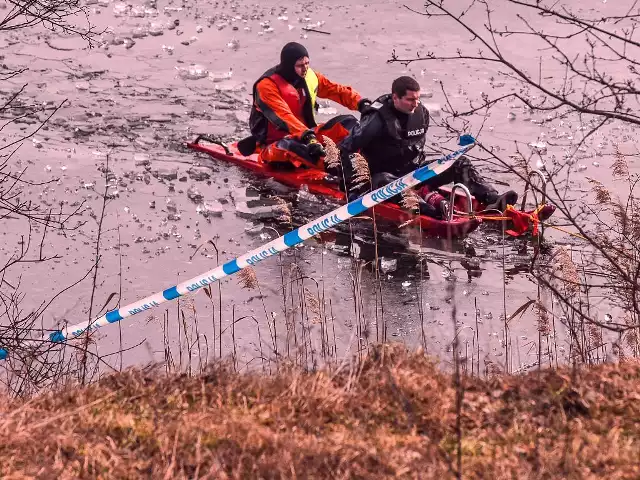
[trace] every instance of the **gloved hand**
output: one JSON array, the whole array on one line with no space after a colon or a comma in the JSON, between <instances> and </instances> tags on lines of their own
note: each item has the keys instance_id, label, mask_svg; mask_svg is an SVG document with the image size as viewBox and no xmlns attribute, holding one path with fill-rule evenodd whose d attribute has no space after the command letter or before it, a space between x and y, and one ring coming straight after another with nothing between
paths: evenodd
<instances>
[{"instance_id":1,"label":"gloved hand","mask_svg":"<svg viewBox=\"0 0 640 480\"><path fill-rule=\"evenodd\" d=\"M313 130L309 129L304 132L300 135L300 140L303 144L308 145L313 142L317 142L317 138Z\"/></svg>"},{"instance_id":2,"label":"gloved hand","mask_svg":"<svg viewBox=\"0 0 640 480\"><path fill-rule=\"evenodd\" d=\"M307 130L302 134L300 138L302 142L307 146L307 151L309 155L314 161L318 161L322 157L326 156L326 152L322 144L318 141L316 136L313 130Z\"/></svg>"},{"instance_id":3,"label":"gloved hand","mask_svg":"<svg viewBox=\"0 0 640 480\"><path fill-rule=\"evenodd\" d=\"M307 148L307 152L312 159L317 162L322 157L326 156L326 152L323 146L317 140L310 142Z\"/></svg>"},{"instance_id":4,"label":"gloved hand","mask_svg":"<svg viewBox=\"0 0 640 480\"><path fill-rule=\"evenodd\" d=\"M357 105L357 109L361 114L367 107L371 106L372 102L372 101L367 98L362 98L358 101Z\"/></svg>"}]
</instances>

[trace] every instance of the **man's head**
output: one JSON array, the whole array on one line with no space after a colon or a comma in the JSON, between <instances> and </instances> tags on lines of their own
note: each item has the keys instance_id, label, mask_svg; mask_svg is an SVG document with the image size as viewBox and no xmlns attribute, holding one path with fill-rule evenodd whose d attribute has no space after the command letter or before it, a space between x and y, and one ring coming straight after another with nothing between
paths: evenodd
<instances>
[{"instance_id":1,"label":"man's head","mask_svg":"<svg viewBox=\"0 0 640 480\"><path fill-rule=\"evenodd\" d=\"M285 45L282 50L280 56L280 63L277 70L280 75L284 77L287 81L292 82L297 81L296 77L301 78L305 78L307 72L309 67L309 56L308 52L304 46L296 42L290 42Z\"/></svg>"},{"instance_id":2,"label":"man's head","mask_svg":"<svg viewBox=\"0 0 640 480\"><path fill-rule=\"evenodd\" d=\"M399 111L408 114L413 113L419 104L420 91L420 87L418 83L414 78L407 76L403 76L394 80L392 86L392 97L395 108Z\"/></svg>"}]
</instances>

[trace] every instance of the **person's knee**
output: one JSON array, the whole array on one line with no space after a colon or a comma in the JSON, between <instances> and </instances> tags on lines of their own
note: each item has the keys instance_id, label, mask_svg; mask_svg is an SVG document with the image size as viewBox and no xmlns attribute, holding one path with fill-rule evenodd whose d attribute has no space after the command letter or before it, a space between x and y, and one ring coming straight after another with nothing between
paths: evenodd
<instances>
[{"instance_id":1,"label":"person's knee","mask_svg":"<svg viewBox=\"0 0 640 480\"><path fill-rule=\"evenodd\" d=\"M327 136L337 143L347 136L351 130L359 121L352 115L346 114L348 115L340 115L333 118L327 122L317 127L316 132L318 135Z\"/></svg>"},{"instance_id":2,"label":"person's knee","mask_svg":"<svg viewBox=\"0 0 640 480\"><path fill-rule=\"evenodd\" d=\"M372 184L374 188L379 188L392 182L398 179L397 176L387 172L384 172L373 175L372 180Z\"/></svg>"},{"instance_id":3,"label":"person's knee","mask_svg":"<svg viewBox=\"0 0 640 480\"><path fill-rule=\"evenodd\" d=\"M463 168L467 169L469 168L473 168L473 165L471 161L467 156L464 155L460 157L454 162L458 167L459 168Z\"/></svg>"}]
</instances>

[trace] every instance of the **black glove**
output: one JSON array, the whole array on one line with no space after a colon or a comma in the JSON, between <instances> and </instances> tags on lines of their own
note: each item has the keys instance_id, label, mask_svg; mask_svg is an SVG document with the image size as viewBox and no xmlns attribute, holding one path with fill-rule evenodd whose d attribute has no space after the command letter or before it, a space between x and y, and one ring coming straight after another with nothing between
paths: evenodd
<instances>
[{"instance_id":1,"label":"black glove","mask_svg":"<svg viewBox=\"0 0 640 480\"><path fill-rule=\"evenodd\" d=\"M360 98L362 99L358 101L357 106L357 110L361 113L372 104L372 101L366 98Z\"/></svg>"},{"instance_id":2,"label":"black glove","mask_svg":"<svg viewBox=\"0 0 640 480\"><path fill-rule=\"evenodd\" d=\"M326 152L323 146L317 140L310 142L307 148L307 151L309 155L314 161L318 161L322 157L326 156Z\"/></svg>"},{"instance_id":3,"label":"black glove","mask_svg":"<svg viewBox=\"0 0 640 480\"><path fill-rule=\"evenodd\" d=\"M313 130L310 129L304 132L303 132L301 136L300 135L300 140L303 144L308 145L314 142L317 142L317 138Z\"/></svg>"}]
</instances>

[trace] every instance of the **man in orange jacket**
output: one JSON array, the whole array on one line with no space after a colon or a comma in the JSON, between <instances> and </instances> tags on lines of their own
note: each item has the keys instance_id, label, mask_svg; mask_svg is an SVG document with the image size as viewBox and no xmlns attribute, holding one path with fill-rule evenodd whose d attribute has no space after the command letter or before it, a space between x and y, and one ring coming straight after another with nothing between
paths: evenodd
<instances>
[{"instance_id":1,"label":"man in orange jacket","mask_svg":"<svg viewBox=\"0 0 640 480\"><path fill-rule=\"evenodd\" d=\"M253 89L253 103L249 120L251 136L238 142L238 148L243 155L247 156L259 149L259 160L267 163L276 168L298 168L302 166L323 169L325 152L322 144L324 135L330 138L337 144L346 136L357 121L353 115L340 115L319 126L314 118L318 107L316 98L323 98L332 100L351 110L362 110L372 103L350 87L334 83L309 67L309 55L305 47L295 42L290 42L284 46L281 52L279 64L265 72L255 83Z\"/></svg>"}]
</instances>

